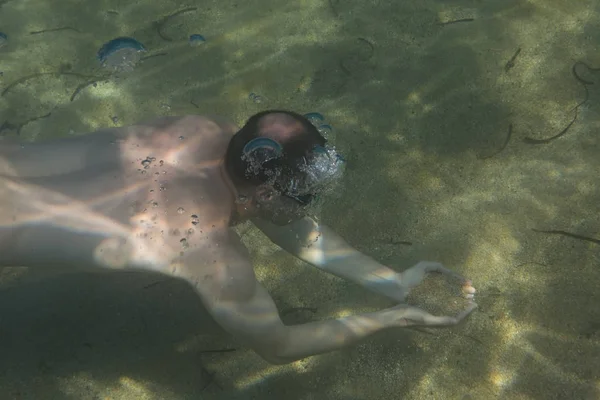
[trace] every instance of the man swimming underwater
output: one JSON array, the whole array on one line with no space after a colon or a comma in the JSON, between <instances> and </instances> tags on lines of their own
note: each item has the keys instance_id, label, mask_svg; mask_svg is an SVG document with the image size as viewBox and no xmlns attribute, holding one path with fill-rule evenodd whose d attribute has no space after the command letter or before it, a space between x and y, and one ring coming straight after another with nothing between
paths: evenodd
<instances>
[{"instance_id":1,"label":"man swimming underwater","mask_svg":"<svg viewBox=\"0 0 600 400\"><path fill-rule=\"evenodd\" d=\"M421 262L400 274L354 249L333 231L307 214L315 197L341 177L344 160L305 117L289 111L266 111L252 116L242 129L220 120L197 116L163 118L133 126L101 130L82 136L32 144L0 144L0 266L52 267L59 266L157 271L187 281L199 295L208 310L222 327L269 362L280 364L345 347L381 330L398 327L441 327L456 325L477 306L472 299L475 290L468 281L435 262ZM231 227L250 218L273 242L300 259L324 271L357 283L398 303L395 307L375 312L290 326L283 325L271 296L256 279L249 253ZM467 308L457 316L434 316L418 308L403 304L409 289L421 283L427 272L442 273L463 287L463 294L469 299Z\"/></svg>"}]
</instances>

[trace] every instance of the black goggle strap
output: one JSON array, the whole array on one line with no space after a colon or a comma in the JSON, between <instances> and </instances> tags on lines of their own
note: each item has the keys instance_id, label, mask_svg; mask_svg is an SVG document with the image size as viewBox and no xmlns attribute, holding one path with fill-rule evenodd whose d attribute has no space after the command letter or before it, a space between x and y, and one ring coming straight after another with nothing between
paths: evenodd
<instances>
[{"instance_id":1,"label":"black goggle strap","mask_svg":"<svg viewBox=\"0 0 600 400\"><path fill-rule=\"evenodd\" d=\"M295 196L291 195L285 195L288 197L294 200L300 204L300 205L305 206L309 205L314 199L316 196L313 194L307 194L303 195L299 195Z\"/></svg>"}]
</instances>

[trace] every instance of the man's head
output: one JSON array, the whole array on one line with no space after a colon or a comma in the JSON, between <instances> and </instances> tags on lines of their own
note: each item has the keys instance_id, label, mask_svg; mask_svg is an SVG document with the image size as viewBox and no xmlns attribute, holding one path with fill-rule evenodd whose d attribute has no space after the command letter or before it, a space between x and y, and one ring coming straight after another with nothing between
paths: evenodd
<instances>
[{"instance_id":1,"label":"man's head","mask_svg":"<svg viewBox=\"0 0 600 400\"><path fill-rule=\"evenodd\" d=\"M278 224L283 225L304 216L314 197L341 176L343 160L331 147L326 146L327 141L305 117L289 111L270 110L259 113L251 117L240 131L236 133L229 144L225 160L228 173L235 185L256 210L257 215Z\"/></svg>"}]
</instances>

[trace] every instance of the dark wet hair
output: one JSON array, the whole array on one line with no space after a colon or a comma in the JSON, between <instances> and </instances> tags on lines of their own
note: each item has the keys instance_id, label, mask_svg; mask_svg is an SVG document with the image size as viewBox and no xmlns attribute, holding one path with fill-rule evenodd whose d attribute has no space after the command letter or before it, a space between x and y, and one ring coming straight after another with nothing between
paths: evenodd
<instances>
[{"instance_id":1,"label":"dark wet hair","mask_svg":"<svg viewBox=\"0 0 600 400\"><path fill-rule=\"evenodd\" d=\"M290 111L278 110L268 110L256 114L249 118L245 125L234 135L230 142L226 153L225 160L228 171L233 180L239 183L258 185L268 182L276 175L278 182L291 181L302 177L304 173L300 167L305 164L307 155L311 153L316 146L324 146L327 141L310 121L302 115ZM274 140L281 145L282 151L281 156L263 163L258 171L253 171L250 160L244 156L244 148L250 141L262 137L267 137ZM260 131L260 125L263 117L277 113L287 115L300 124L300 129L287 137L279 138L272 133L266 134Z\"/></svg>"}]
</instances>

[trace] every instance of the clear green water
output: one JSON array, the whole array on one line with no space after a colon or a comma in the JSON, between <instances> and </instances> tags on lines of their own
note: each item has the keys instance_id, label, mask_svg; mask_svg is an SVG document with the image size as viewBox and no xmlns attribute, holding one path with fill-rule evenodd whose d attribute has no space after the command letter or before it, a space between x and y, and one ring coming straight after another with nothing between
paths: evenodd
<instances>
[{"instance_id":1,"label":"clear green water","mask_svg":"<svg viewBox=\"0 0 600 400\"><path fill-rule=\"evenodd\" d=\"M559 230L599 239L600 93L596 85L582 85L570 71L576 60L600 68L600 3L590 0L485 1L481 0L380 2L328 0L239 2L115 1L0 1L0 28L9 38L0 49L0 135L30 141L86 133L105 126L126 125L158 115L218 114L240 123L257 111L274 107L324 114L349 165L342 195L327 202L321 217L360 250L400 270L424 259L437 260L473 279L480 308L463 326L429 335L412 331L384 332L356 347L280 367L270 366L220 332L201 308L198 299L182 285L152 277L65 274L57 275L6 268L0 271L0 398L5 399L504 399L600 399L600 246L594 242L531 230ZM286 323L296 323L385 307L390 304L356 287L313 270L274 248L251 228L242 235L253 251L258 274L283 310L306 307L286 315ZM132 71L108 77L95 56L102 44L117 36L131 36L143 43L151 57L141 61ZM587 87L588 101L578 108L577 119L563 136L545 144L531 145L524 138L544 139L560 133L575 118L574 107L584 99ZM600 83L600 74L579 66L576 72L586 81ZM207 41L190 46L188 36L200 33ZM236 352L206 353L201 351L236 348Z\"/></svg>"}]
</instances>

